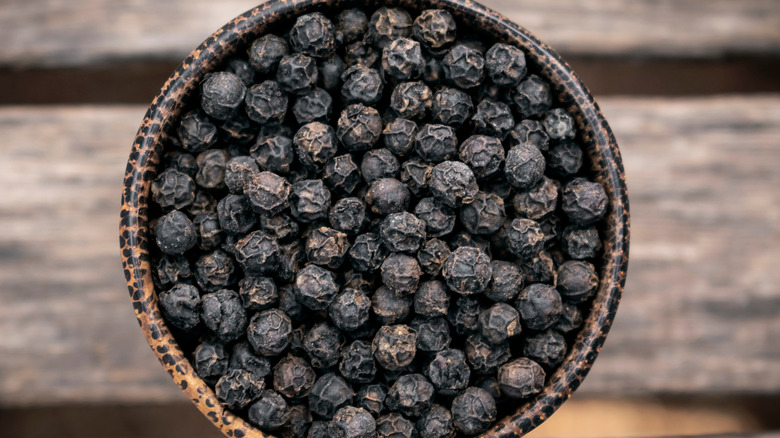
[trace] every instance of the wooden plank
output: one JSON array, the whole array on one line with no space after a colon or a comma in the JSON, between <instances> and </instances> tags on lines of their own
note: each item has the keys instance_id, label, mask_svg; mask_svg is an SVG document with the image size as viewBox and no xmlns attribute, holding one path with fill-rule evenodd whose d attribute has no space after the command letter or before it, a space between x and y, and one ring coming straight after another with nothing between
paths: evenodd
<instances>
[{"instance_id":1,"label":"wooden plank","mask_svg":"<svg viewBox=\"0 0 780 438\"><path fill-rule=\"evenodd\" d=\"M681 100L602 99L602 104L623 149L632 202L633 236L628 286L612 333L581 394L727 393L776 394L780 389L780 286L780 170L780 96ZM121 181L131 141L145 109L140 106L108 107L0 107L0 188L0 281L4 299L0 311L0 407L76 401L165 402L182 400L180 392L158 365L136 325L123 282L117 248L116 233Z\"/></svg>"},{"instance_id":2,"label":"wooden plank","mask_svg":"<svg viewBox=\"0 0 780 438\"><path fill-rule=\"evenodd\" d=\"M485 0L484 3L531 30L540 38L562 53L582 55L635 56L657 55L678 57L699 56L718 56L731 53L780 54L780 7L775 0L659 0L655 1L607 0L584 2L573 0ZM258 0L229 0L218 2L202 0L153 1L87 0L68 2L52 0L5 0L0 8L0 67L74 66L122 60L149 59L181 60L213 31L232 18L258 4Z\"/></svg>"}]
</instances>

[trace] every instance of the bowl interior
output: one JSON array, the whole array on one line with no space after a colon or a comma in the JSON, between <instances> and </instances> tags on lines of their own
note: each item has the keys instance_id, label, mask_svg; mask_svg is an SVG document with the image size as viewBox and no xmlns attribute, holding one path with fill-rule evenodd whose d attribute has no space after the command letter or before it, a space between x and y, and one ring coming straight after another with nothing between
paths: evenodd
<instances>
[{"instance_id":1,"label":"bowl interior","mask_svg":"<svg viewBox=\"0 0 780 438\"><path fill-rule=\"evenodd\" d=\"M216 32L187 57L166 83L150 107L136 137L127 166L122 199L120 241L125 275L138 322L153 349L175 382L206 416L229 437L269 437L223 408L212 391L197 375L168 328L160 312L151 275L148 221L151 183L155 177L162 149L175 132L178 119L190 108L197 105L199 83L207 72L220 69L229 57L246 50L254 39L291 23L296 15L317 11L328 13L350 7L362 7L368 12L381 5L403 7L412 12L433 8L447 9L456 17L459 31L467 28L485 37L487 41L501 41L521 47L525 51L529 67L551 83L558 102L574 116L591 177L603 185L609 197L608 213L599 230L604 244L603 256L600 262L600 284L584 323L564 362L550 378L542 393L518 407L516 413L498 421L484 436L517 436L528 432L543 422L577 389L593 363L609 330L622 293L627 268L629 227L628 200L621 157L612 133L592 97L578 78L560 57L522 28L478 3L466 0L386 0L382 1L272 0L241 15Z\"/></svg>"}]
</instances>

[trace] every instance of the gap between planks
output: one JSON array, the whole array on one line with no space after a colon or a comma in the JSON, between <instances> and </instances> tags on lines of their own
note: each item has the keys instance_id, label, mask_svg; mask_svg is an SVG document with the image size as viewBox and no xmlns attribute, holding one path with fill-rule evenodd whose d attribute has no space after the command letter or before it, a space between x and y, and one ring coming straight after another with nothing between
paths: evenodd
<instances>
[{"instance_id":1,"label":"gap between planks","mask_svg":"<svg viewBox=\"0 0 780 438\"><path fill-rule=\"evenodd\" d=\"M605 347L578 395L673 394L776 394L780 389L780 211L780 95L760 97L734 97L687 99L603 99L599 100L621 146L627 174L632 211L631 260L625 296ZM0 222L0 289L3 299L0 316L0 406L38 405L73 401L138 403L180 401L184 397L155 360L136 324L124 284L117 244L118 210L122 178L130 145L145 110L143 106L67 107L0 107L0 188Z\"/></svg>"}]
</instances>

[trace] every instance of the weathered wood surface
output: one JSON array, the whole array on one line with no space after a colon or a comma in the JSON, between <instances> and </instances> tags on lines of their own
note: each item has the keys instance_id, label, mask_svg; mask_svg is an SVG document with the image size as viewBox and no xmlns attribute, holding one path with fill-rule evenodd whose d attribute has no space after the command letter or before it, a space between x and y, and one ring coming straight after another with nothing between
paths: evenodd
<instances>
[{"instance_id":1,"label":"weathered wood surface","mask_svg":"<svg viewBox=\"0 0 780 438\"><path fill-rule=\"evenodd\" d=\"M659 0L655 1L615 0L584 1L574 0L484 0L486 4L526 27L558 51L569 54L623 56L659 55L680 57L721 55L731 53L780 54L780 3L774 0ZM0 8L0 67L73 66L121 60L152 59L182 59L212 32L233 17L257 5L260 0L231 0L221 1L199 0L153 1L87 0L75 2L51 0L4 0Z\"/></svg>"},{"instance_id":2,"label":"weathered wood surface","mask_svg":"<svg viewBox=\"0 0 780 438\"><path fill-rule=\"evenodd\" d=\"M582 388L581 394L728 393L776 394L780 389L780 176L780 96L674 100L601 99L601 103L622 147L629 181L633 231L629 274L625 297L605 349ZM0 406L36 405L72 401L163 402L183 400L183 396L156 361L135 322L121 272L116 233L121 182L131 141L145 109L139 106L108 107L0 107L0 271Z\"/></svg>"}]
</instances>

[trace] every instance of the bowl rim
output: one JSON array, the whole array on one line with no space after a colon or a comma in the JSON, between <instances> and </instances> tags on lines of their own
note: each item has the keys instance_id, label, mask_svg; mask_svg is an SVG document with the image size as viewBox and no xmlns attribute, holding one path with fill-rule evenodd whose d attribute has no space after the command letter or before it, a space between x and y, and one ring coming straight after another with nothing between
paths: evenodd
<instances>
[{"instance_id":1,"label":"bowl rim","mask_svg":"<svg viewBox=\"0 0 780 438\"><path fill-rule=\"evenodd\" d=\"M148 109L134 141L125 172L120 218L119 239L125 277L137 320L150 346L177 385L207 418L228 437L273 438L221 406L213 392L196 373L167 326L160 311L151 274L147 203L150 199L150 185L155 176L161 148L174 130L176 122L187 106L182 102L190 97L207 71L211 71L244 44L260 36L276 23L309 12L338 10L350 7L374 8L381 6L401 7L416 11L435 8L448 9L460 21L494 34L498 39L522 47L529 61L540 67L540 74L551 83L559 104L573 114L582 139L583 149L590 159L595 179L604 185L609 200L608 211L601 234L604 246L600 272L600 283L589 313L561 367L551 376L542 393L518 406L517 412L500 419L482 437L512 437L524 435L545 421L579 387L602 347L615 315L624 287L628 264L630 218L627 189L621 155L614 137L596 102L580 79L557 53L535 38L530 32L498 13L472 0L270 0L238 16L211 35L187 57L169 78Z\"/></svg>"}]
</instances>

